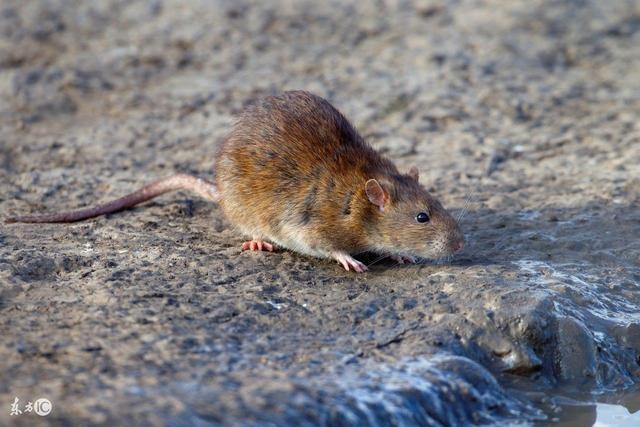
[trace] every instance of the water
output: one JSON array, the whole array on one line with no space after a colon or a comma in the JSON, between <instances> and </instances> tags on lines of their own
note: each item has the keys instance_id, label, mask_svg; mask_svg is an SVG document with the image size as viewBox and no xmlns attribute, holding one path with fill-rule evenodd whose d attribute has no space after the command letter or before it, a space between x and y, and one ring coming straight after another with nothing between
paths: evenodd
<instances>
[{"instance_id":1,"label":"water","mask_svg":"<svg viewBox=\"0 0 640 427\"><path fill-rule=\"evenodd\" d=\"M640 427L640 388L629 392L597 397L591 401L588 397L581 400L557 396L550 399L554 407L547 407L548 421L538 423L539 426L576 427Z\"/></svg>"},{"instance_id":2,"label":"water","mask_svg":"<svg viewBox=\"0 0 640 427\"><path fill-rule=\"evenodd\" d=\"M622 405L616 405L597 403L596 406L596 419L594 425L596 427L623 427L640 426L640 411L630 413L628 408Z\"/></svg>"},{"instance_id":3,"label":"water","mask_svg":"<svg viewBox=\"0 0 640 427\"><path fill-rule=\"evenodd\" d=\"M520 270L528 274L530 286L543 290L554 298L554 310L558 315L575 319L585 326L597 350L596 366L596 383L591 385L593 394L579 393L575 390L546 390L545 403L539 404L548 416L547 420L536 424L542 426L583 427L599 426L640 427L640 388L634 385L633 372L634 361L629 359L634 353L629 347L635 346L636 334L640 320L640 286L635 279L639 276L640 270L635 265L617 266L597 265L587 262L550 263L534 260L522 260L515 263ZM531 384L528 389L536 389ZM629 391L618 391L625 388Z\"/></svg>"}]
</instances>

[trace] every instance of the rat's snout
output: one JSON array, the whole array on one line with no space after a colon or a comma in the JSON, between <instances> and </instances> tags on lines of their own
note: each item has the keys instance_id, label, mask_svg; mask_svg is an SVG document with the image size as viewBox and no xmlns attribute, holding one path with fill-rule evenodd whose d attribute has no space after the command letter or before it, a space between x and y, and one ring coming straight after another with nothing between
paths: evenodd
<instances>
[{"instance_id":1,"label":"rat's snout","mask_svg":"<svg viewBox=\"0 0 640 427\"><path fill-rule=\"evenodd\" d=\"M464 239L462 238L458 238L452 242L452 246L453 252L457 252L463 249L464 245Z\"/></svg>"},{"instance_id":2,"label":"rat's snout","mask_svg":"<svg viewBox=\"0 0 640 427\"><path fill-rule=\"evenodd\" d=\"M452 232L450 236L449 245L452 253L460 252L464 247L465 241L464 236L460 228L456 225Z\"/></svg>"}]
</instances>

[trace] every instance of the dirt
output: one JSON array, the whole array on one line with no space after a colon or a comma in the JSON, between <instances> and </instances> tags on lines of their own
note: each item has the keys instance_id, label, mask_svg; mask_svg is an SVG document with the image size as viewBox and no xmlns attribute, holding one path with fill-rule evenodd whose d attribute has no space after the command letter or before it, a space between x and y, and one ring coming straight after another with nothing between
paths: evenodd
<instances>
[{"instance_id":1,"label":"dirt","mask_svg":"<svg viewBox=\"0 0 640 427\"><path fill-rule=\"evenodd\" d=\"M120 196L151 180L180 171L211 178L214 152L241 107L262 96L290 89L305 89L327 98L350 118L367 140L404 169L417 165L423 182L460 220L469 244L450 262L402 266L380 260L363 276L344 271L337 263L290 253L240 253L242 237L226 222L217 206L185 193L168 195L129 211L71 225L0 224L0 424L139 424L176 425L342 423L394 422L399 425L553 419L540 411L540 397L558 389L616 393L637 385L640 372L640 3L633 1L527 1L325 2L37 1L4 0L0 10L0 216L85 206ZM46 418L30 414L11 416L8 409L17 396L21 403L47 396L55 408Z\"/></svg>"}]
</instances>

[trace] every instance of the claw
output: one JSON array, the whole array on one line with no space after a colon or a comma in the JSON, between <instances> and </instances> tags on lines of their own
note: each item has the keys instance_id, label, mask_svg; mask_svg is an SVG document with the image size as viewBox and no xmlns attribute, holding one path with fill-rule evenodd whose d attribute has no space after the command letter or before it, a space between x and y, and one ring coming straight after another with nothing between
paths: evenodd
<instances>
[{"instance_id":1,"label":"claw","mask_svg":"<svg viewBox=\"0 0 640 427\"><path fill-rule=\"evenodd\" d=\"M340 252L332 253L334 259L335 259L346 269L344 270L350 271L350 268L354 270L355 272L362 273L368 270L367 266L361 262L355 259L348 254Z\"/></svg>"},{"instance_id":2,"label":"claw","mask_svg":"<svg viewBox=\"0 0 640 427\"><path fill-rule=\"evenodd\" d=\"M413 264L417 263L415 258L411 256L399 255L389 255L389 258L399 263L400 264Z\"/></svg>"},{"instance_id":3,"label":"claw","mask_svg":"<svg viewBox=\"0 0 640 427\"><path fill-rule=\"evenodd\" d=\"M266 251L273 252L275 248L272 244L263 241L259 239L252 239L254 240L244 242L242 245L242 250L244 251L248 250L255 251Z\"/></svg>"}]
</instances>

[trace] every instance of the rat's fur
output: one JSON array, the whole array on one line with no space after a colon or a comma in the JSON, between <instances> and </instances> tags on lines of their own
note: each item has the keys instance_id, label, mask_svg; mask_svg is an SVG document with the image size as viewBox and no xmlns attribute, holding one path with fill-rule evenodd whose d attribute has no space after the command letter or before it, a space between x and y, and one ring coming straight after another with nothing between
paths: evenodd
<instances>
[{"instance_id":1,"label":"rat's fur","mask_svg":"<svg viewBox=\"0 0 640 427\"><path fill-rule=\"evenodd\" d=\"M391 161L381 156L368 145L343 115L324 99L304 91L291 91L278 96L268 97L244 110L221 146L215 162L217 186L192 176L181 174L158 181L119 199L98 206L77 211L9 218L7 222L71 222L121 210L175 189L189 189L210 200L219 202L228 219L254 241L246 243L243 248L272 250L272 243L311 256L336 258L347 270L365 271L366 267L349 255L369 251L396 256L399 260L411 260L413 256L435 258L451 255L463 246L463 236L456 222L439 203L418 182L417 170L413 169L409 174L401 174ZM431 219L425 223L418 223L415 216L421 212L427 213Z\"/></svg>"},{"instance_id":2,"label":"rat's fur","mask_svg":"<svg viewBox=\"0 0 640 427\"><path fill-rule=\"evenodd\" d=\"M216 159L217 186L221 196L221 205L229 220L247 235L257 240L267 240L295 251L318 257L332 257L336 253L353 254L368 251L434 258L450 255L461 245L462 235L457 223L417 181L417 172L413 176L401 174L391 161L381 156L367 144L345 117L327 101L308 92L294 91L265 99L247 108L241 115L223 144ZM385 196L381 206L374 204L365 191L365 184L373 178L382 188ZM431 218L428 223L418 223L415 218L419 212L427 212Z\"/></svg>"}]
</instances>

